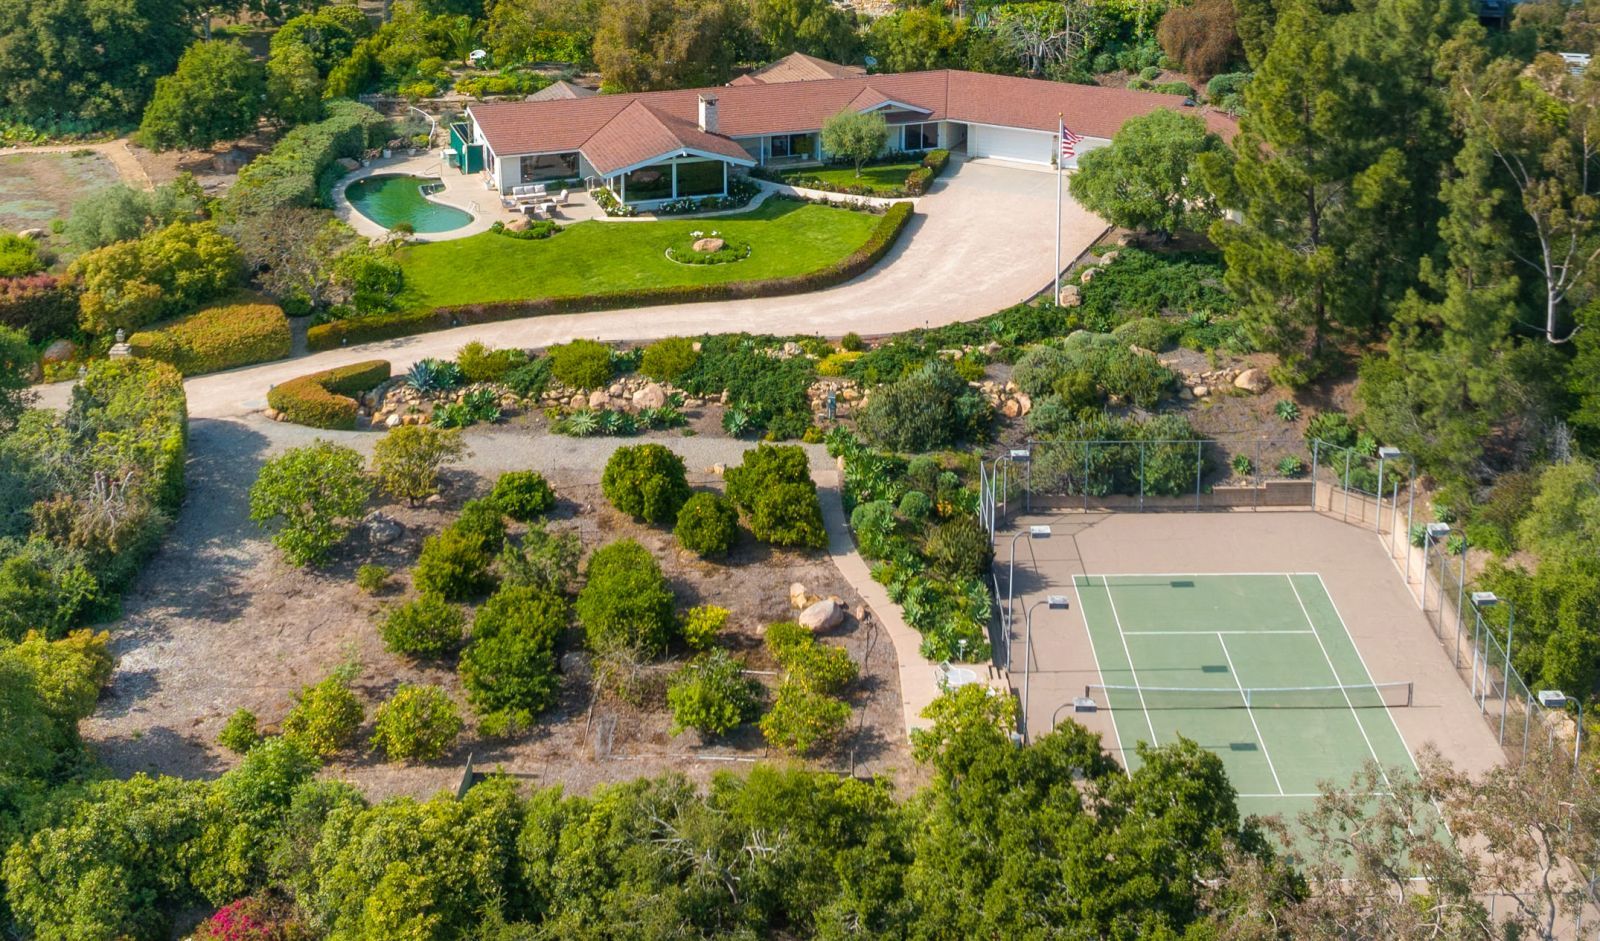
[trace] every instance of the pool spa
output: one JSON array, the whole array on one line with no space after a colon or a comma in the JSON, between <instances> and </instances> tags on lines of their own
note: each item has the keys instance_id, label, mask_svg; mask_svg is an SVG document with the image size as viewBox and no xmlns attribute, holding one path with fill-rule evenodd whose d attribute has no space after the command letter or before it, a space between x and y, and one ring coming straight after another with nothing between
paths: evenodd
<instances>
[{"instance_id":1,"label":"pool spa","mask_svg":"<svg viewBox=\"0 0 1600 941\"><path fill-rule=\"evenodd\" d=\"M443 233L468 225L474 219L469 212L429 200L423 192L430 187L443 187L438 181L410 175L380 174L353 181L345 188L345 196L357 212L388 230L402 223L409 223L415 233Z\"/></svg>"}]
</instances>

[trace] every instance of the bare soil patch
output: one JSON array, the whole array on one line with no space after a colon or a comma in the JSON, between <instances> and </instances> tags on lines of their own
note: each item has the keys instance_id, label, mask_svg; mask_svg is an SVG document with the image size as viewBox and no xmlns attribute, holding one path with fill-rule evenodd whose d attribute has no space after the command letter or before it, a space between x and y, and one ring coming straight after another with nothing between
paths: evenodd
<instances>
[{"instance_id":1,"label":"bare soil patch","mask_svg":"<svg viewBox=\"0 0 1600 941\"><path fill-rule=\"evenodd\" d=\"M53 220L65 219L72 203L120 181L118 171L109 158L93 149L64 151L0 154L0 230L15 232L23 229L39 227L47 228Z\"/></svg>"},{"instance_id":2,"label":"bare soil patch","mask_svg":"<svg viewBox=\"0 0 1600 941\"><path fill-rule=\"evenodd\" d=\"M453 661L415 663L384 651L375 623L380 610L410 595L408 571L425 537L448 523L465 500L486 493L497 473L517 466L545 472L560 497L550 526L579 532L586 551L618 538L637 538L660 560L682 607L711 602L733 611L724 639L756 671L774 669L760 639L766 623L793 618L788 586L800 581L812 595L838 595L856 615L821 639L848 649L862 671L848 698L855 711L846 741L813 764L843 773L883 774L905 785L914 777L902 723L896 662L891 644L826 555L771 550L746 536L726 564L707 563L677 550L670 532L636 524L608 507L597 484L606 453L628 439L563 439L505 426L468 432L475 456L448 477L442 499L431 506L384 505L380 509L406 527L402 539L378 547L355 533L332 566L308 571L288 566L247 518L247 490L265 458L314 437L307 429L252 419L193 422L189 498L169 539L127 600L124 620L111 627L120 666L98 712L84 724L85 735L119 776L143 771L202 777L218 774L237 760L215 744L215 736L232 710L249 707L271 728L289 711L295 691L349 660L361 665L357 687L370 711L401 683L437 683L462 699ZM477 767L582 792L600 783L677 770L697 780L773 757L752 725L719 742L703 742L692 732L670 736L670 717L659 698L635 705L595 691L577 628L563 647L561 700L530 733L505 741L479 740L470 729L450 756L430 765L390 765L356 747L332 762L325 774L354 782L373 798L399 794L424 795L456 784L469 754ZM720 489L710 463L737 460L740 441L659 437L685 455L696 488ZM354 586L355 569L370 562L399 572L384 595L368 596ZM322 433L367 451L377 435Z\"/></svg>"}]
</instances>

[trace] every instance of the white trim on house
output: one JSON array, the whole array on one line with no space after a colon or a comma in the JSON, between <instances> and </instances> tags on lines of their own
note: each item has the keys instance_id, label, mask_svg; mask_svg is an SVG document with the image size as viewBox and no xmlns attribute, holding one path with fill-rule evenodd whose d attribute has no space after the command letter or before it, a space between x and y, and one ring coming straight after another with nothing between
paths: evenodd
<instances>
[{"instance_id":1,"label":"white trim on house","mask_svg":"<svg viewBox=\"0 0 1600 941\"><path fill-rule=\"evenodd\" d=\"M723 162L728 164L749 167L756 166L756 161L748 159L742 160L723 154L689 148L677 148L628 166L609 171L601 175L608 177L616 177L665 162L671 162L690 157Z\"/></svg>"}]
</instances>

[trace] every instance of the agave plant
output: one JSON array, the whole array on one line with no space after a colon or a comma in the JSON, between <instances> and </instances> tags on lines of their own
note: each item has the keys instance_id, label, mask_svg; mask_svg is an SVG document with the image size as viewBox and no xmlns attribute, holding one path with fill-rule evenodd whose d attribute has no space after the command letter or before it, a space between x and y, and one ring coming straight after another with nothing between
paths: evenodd
<instances>
[{"instance_id":1,"label":"agave plant","mask_svg":"<svg viewBox=\"0 0 1600 941\"><path fill-rule=\"evenodd\" d=\"M683 414L676 408L671 405L661 407L641 410L638 417L640 424L650 428L670 428L680 426L686 422Z\"/></svg>"},{"instance_id":2,"label":"agave plant","mask_svg":"<svg viewBox=\"0 0 1600 941\"><path fill-rule=\"evenodd\" d=\"M1275 407L1276 416L1287 422L1291 422L1295 421L1300 417L1301 411L1297 403L1292 400L1286 399L1279 401Z\"/></svg>"},{"instance_id":3,"label":"agave plant","mask_svg":"<svg viewBox=\"0 0 1600 941\"><path fill-rule=\"evenodd\" d=\"M476 388L466 393L461 402L474 422L495 422L502 416L498 395L490 388Z\"/></svg>"},{"instance_id":4,"label":"agave plant","mask_svg":"<svg viewBox=\"0 0 1600 941\"><path fill-rule=\"evenodd\" d=\"M463 382L463 376L459 368L454 362L432 358L425 358L415 363L406 374L405 383L420 393L432 393L452 388Z\"/></svg>"},{"instance_id":5,"label":"agave plant","mask_svg":"<svg viewBox=\"0 0 1600 941\"><path fill-rule=\"evenodd\" d=\"M431 422L434 426L441 428L462 428L470 426L475 421L471 411L464 403L453 402L437 405L432 413Z\"/></svg>"},{"instance_id":6,"label":"agave plant","mask_svg":"<svg viewBox=\"0 0 1600 941\"><path fill-rule=\"evenodd\" d=\"M723 427L730 436L741 437L753 429L755 423L747 412L739 408L730 408L723 416Z\"/></svg>"},{"instance_id":7,"label":"agave plant","mask_svg":"<svg viewBox=\"0 0 1600 941\"><path fill-rule=\"evenodd\" d=\"M589 437L599 432L601 428L601 421L599 413L588 409L584 409L573 412L560 423L559 432L578 437Z\"/></svg>"},{"instance_id":8,"label":"agave plant","mask_svg":"<svg viewBox=\"0 0 1600 941\"><path fill-rule=\"evenodd\" d=\"M600 424L602 433L608 436L619 436L633 434L636 430L633 418L625 413L607 410L600 415Z\"/></svg>"}]
</instances>

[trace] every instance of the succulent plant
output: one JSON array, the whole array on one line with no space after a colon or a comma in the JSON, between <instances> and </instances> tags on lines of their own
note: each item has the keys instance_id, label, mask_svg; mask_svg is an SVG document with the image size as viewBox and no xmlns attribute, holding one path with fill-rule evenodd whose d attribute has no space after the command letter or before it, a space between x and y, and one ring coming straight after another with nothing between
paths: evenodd
<instances>
[{"instance_id":1,"label":"succulent plant","mask_svg":"<svg viewBox=\"0 0 1600 941\"><path fill-rule=\"evenodd\" d=\"M405 383L420 393L432 393L455 387L463 381L463 376L459 368L454 362L432 358L425 358L415 363L406 374Z\"/></svg>"},{"instance_id":2,"label":"succulent plant","mask_svg":"<svg viewBox=\"0 0 1600 941\"><path fill-rule=\"evenodd\" d=\"M493 422L499 420L501 413L499 399L494 390L487 388L476 388L466 393L461 402L474 422Z\"/></svg>"},{"instance_id":3,"label":"succulent plant","mask_svg":"<svg viewBox=\"0 0 1600 941\"><path fill-rule=\"evenodd\" d=\"M574 412L561 421L559 430L563 433L578 437L586 437L591 436L599 432L601 428L601 420L599 414L593 410L583 409Z\"/></svg>"}]
</instances>

